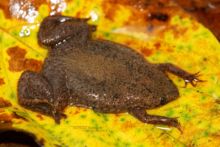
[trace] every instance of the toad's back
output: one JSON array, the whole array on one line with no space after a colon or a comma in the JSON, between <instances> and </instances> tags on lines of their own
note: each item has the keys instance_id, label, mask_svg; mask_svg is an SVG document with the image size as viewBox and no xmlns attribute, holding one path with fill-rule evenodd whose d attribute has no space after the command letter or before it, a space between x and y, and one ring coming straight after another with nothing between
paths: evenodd
<instances>
[{"instance_id":1,"label":"toad's back","mask_svg":"<svg viewBox=\"0 0 220 147\"><path fill-rule=\"evenodd\" d=\"M124 81L126 81L129 77L129 80L133 80L135 79L131 77L135 74L136 80L137 78L137 73L140 76L144 74L137 70L139 69L146 68L152 68L152 64L148 64L146 60L141 56L139 54L124 46L116 44L106 41L88 41L90 42L86 45L78 49L76 48L73 52L69 53L61 58L59 57L65 64L65 69L79 72L87 77L92 77L96 79L98 81L108 80L109 81L115 80L119 78Z\"/></svg>"},{"instance_id":2,"label":"toad's back","mask_svg":"<svg viewBox=\"0 0 220 147\"><path fill-rule=\"evenodd\" d=\"M136 107L136 106L148 108L159 105L158 101L154 100L152 95L159 95L160 88L162 90L164 85L174 88L173 84L170 81L162 72L156 69L153 65L149 63L141 56L127 47L106 41L89 41L83 48L73 47L72 51L64 56L59 56L51 57L48 61L51 68L52 61L55 64L60 64L56 67L61 67L64 72L65 70L67 88L73 92L70 101L73 105L81 105L102 111L111 112L125 111L128 106Z\"/></svg>"}]
</instances>

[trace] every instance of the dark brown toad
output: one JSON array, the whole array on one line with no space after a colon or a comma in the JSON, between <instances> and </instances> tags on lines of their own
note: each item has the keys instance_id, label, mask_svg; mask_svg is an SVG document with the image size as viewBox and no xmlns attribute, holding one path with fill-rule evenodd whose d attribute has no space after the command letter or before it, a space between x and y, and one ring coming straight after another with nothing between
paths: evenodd
<instances>
[{"instance_id":1,"label":"dark brown toad","mask_svg":"<svg viewBox=\"0 0 220 147\"><path fill-rule=\"evenodd\" d=\"M49 50L49 54L45 61L41 72L39 73L28 71L23 72L18 83L18 100L21 105L31 110L40 112L53 117L58 123L62 117L64 108L68 105L83 107L92 109L97 112L108 113L118 113L127 112L143 122L153 124L163 124L176 127L180 127L176 118L169 118L161 116L151 115L147 114L145 110L161 106L179 97L178 89L164 72L170 72L184 79L186 83L190 83L193 85L200 81L197 77L197 74L191 74L170 63L154 64L150 63L142 56L130 48L113 42L101 40L96 40L91 38L92 31L95 31L95 26L87 25L87 19L81 19L64 16L49 16L43 20L38 33L38 39L40 44L46 46Z\"/></svg>"}]
</instances>

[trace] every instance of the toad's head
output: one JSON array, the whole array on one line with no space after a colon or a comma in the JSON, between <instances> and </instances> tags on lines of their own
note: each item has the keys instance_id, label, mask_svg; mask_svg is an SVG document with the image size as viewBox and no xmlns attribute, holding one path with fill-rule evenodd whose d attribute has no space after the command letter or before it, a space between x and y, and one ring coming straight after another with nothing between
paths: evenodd
<instances>
[{"instance_id":1,"label":"toad's head","mask_svg":"<svg viewBox=\"0 0 220 147\"><path fill-rule=\"evenodd\" d=\"M75 41L77 43L83 43L88 40L91 36L91 32L95 31L96 29L97 28L93 25L86 24L88 23L86 22L90 19L89 18L85 19L76 18L65 16L61 16L55 15L57 16L49 16L44 19L41 24L40 27L38 34L38 38L39 44L40 44L47 47L52 48L53 46L63 42L64 41L71 39L71 41Z\"/></svg>"}]
</instances>

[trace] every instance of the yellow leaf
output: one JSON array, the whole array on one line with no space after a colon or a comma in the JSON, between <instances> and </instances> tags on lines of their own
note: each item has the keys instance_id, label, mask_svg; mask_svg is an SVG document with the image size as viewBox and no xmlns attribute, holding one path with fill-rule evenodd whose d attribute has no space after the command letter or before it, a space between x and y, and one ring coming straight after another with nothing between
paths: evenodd
<instances>
[{"instance_id":1,"label":"yellow leaf","mask_svg":"<svg viewBox=\"0 0 220 147\"><path fill-rule=\"evenodd\" d=\"M207 81L200 83L195 87L180 88L184 85L183 81L172 75L169 75L178 87L180 92L180 97L176 100L162 107L148 111L149 113L171 117L177 117L181 124L182 128L182 134L176 129L163 126L144 124L126 113L117 115L113 114L100 114L88 109L73 107L66 108L65 113L68 117L66 119L62 119L60 124L56 124L52 118L26 109L21 106L17 103L17 83L21 73L25 70L39 71L47 54L47 50L39 46L36 35L41 21L45 17L56 10L52 3L44 2L33 5L38 14L32 23L25 22L25 18L20 17L17 19L10 17L3 8L0 1L0 91L0 128L12 129L16 129L31 133L35 135L37 140L43 142L44 146L148 146L220 146L219 134L220 130L220 106L219 102L220 98L220 44L210 31L180 10L172 9L168 11L168 8L164 10L168 15L170 19L165 22L147 20L148 9L138 5L126 3L123 1L115 3L110 0L70 0L66 3L62 1L62 8L58 3L57 8L61 7L64 15L86 18L91 17L89 23L97 25L97 30L93 37L95 38L111 40L131 47L144 55L147 59L153 63L160 63L171 62L193 73L200 71L202 76L200 78Z\"/></svg>"}]
</instances>

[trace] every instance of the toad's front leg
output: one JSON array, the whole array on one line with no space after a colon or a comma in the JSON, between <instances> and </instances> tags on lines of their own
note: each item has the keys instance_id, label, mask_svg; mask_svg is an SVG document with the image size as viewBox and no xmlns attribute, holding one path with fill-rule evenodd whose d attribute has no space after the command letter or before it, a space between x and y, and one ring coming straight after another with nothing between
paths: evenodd
<instances>
[{"instance_id":1,"label":"toad's front leg","mask_svg":"<svg viewBox=\"0 0 220 147\"><path fill-rule=\"evenodd\" d=\"M159 69L160 70L164 72L169 72L177 76L182 78L183 80L184 78L185 84L185 88L186 86L189 82L192 86L196 86L197 82L204 82L204 81L199 79L198 76L199 78L199 72L192 74L174 65L170 63L164 63L160 64L156 64L156 65Z\"/></svg>"},{"instance_id":2,"label":"toad's front leg","mask_svg":"<svg viewBox=\"0 0 220 147\"><path fill-rule=\"evenodd\" d=\"M32 72L33 71L26 71L24 72L23 72L19 80L18 85L18 100L19 104L31 110L35 111L48 115L52 116L55 118L56 122L59 122L61 115L60 113L59 115L54 107L53 102L54 95L53 97L53 92L52 88L45 78L40 74Z\"/></svg>"}]
</instances>

